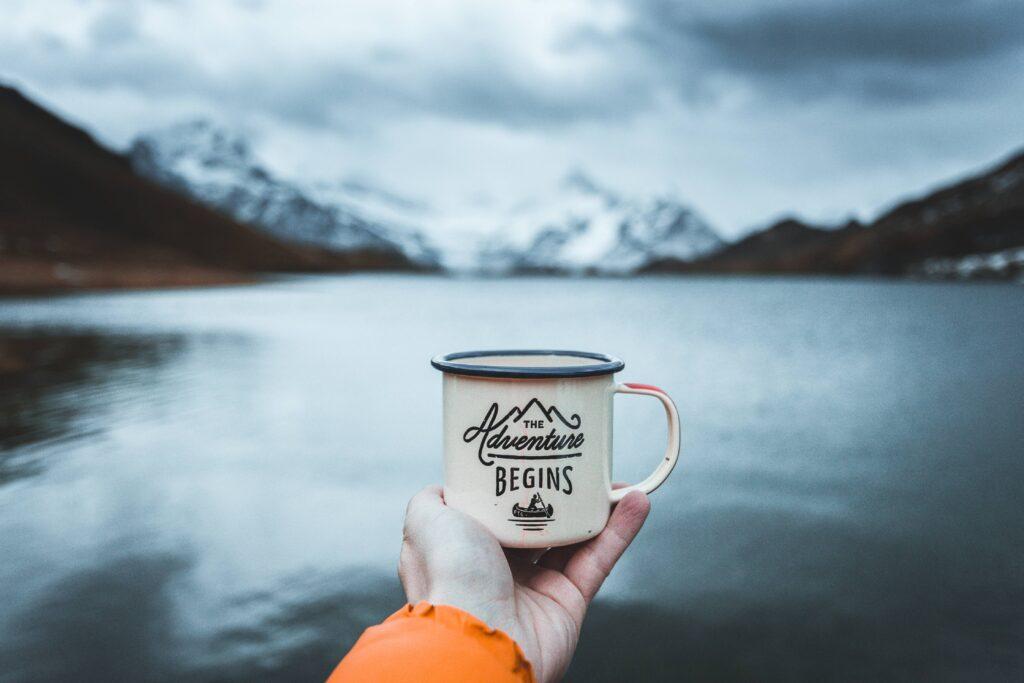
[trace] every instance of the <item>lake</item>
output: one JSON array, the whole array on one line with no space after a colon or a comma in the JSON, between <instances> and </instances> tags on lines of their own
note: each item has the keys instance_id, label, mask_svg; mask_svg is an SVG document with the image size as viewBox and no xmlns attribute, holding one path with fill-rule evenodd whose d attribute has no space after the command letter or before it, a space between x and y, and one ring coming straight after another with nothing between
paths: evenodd
<instances>
[{"instance_id":1,"label":"lake","mask_svg":"<svg viewBox=\"0 0 1024 683\"><path fill-rule=\"evenodd\" d=\"M627 361L619 380L659 384L676 399L683 423L683 449L676 473L652 498L652 516L592 607L568 680L1021 680L1024 663L1024 293L1019 286L754 278L480 280L370 275L288 279L243 287L0 300L0 681L83 680L197 681L322 680L363 629L402 606L396 568L405 502L423 485L441 481L440 376L427 361L439 352L491 347L575 348L611 353ZM665 441L664 415L655 401L616 402L616 479L636 481L653 468Z\"/></svg>"}]
</instances>

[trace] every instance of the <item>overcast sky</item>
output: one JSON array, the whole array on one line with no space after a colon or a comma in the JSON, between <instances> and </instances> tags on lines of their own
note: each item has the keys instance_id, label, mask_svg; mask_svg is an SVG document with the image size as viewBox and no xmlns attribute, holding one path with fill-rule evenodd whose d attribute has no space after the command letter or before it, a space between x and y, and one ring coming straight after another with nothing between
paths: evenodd
<instances>
[{"instance_id":1,"label":"overcast sky","mask_svg":"<svg viewBox=\"0 0 1024 683\"><path fill-rule=\"evenodd\" d=\"M1019 0L726 1L596 0L592 2L505 0L310 2L264 0L119 2L0 0L0 77L120 148L141 130L203 115L252 134L258 152L278 173L305 180L363 179L430 202L448 212L470 204L485 214L492 203L548 191L575 167L622 191L642 195L671 190L694 205L723 235L734 236L788 212L819 221L871 215L895 199L994 162L1024 145L1024 3Z\"/></svg>"}]
</instances>

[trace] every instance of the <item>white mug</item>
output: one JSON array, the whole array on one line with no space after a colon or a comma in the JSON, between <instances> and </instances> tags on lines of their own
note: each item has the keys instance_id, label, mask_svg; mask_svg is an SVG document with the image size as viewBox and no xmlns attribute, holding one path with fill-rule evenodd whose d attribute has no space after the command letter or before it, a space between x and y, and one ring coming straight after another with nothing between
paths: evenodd
<instances>
[{"instance_id":1,"label":"white mug","mask_svg":"<svg viewBox=\"0 0 1024 683\"><path fill-rule=\"evenodd\" d=\"M505 350L452 353L435 357L431 364L443 372L443 432L445 475L444 497L447 504L476 518L507 548L540 548L572 544L594 537L606 526L612 505L634 489L650 493L665 481L675 466L679 451L679 422L675 404L663 390L646 384L616 384L612 376L625 366L621 360L599 353L552 350ZM611 490L613 397L617 393L648 395L662 401L668 421L668 445L658 468L640 484Z\"/></svg>"}]
</instances>

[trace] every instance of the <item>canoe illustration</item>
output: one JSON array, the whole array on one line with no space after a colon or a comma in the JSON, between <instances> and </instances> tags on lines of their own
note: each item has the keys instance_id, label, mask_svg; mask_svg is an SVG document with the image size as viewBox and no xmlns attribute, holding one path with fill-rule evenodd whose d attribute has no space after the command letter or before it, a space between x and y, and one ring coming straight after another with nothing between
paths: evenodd
<instances>
[{"instance_id":1,"label":"canoe illustration","mask_svg":"<svg viewBox=\"0 0 1024 683\"><path fill-rule=\"evenodd\" d=\"M523 507L516 503L512 509L513 516L518 517L543 518L550 518L553 514L553 506L549 504L545 505L539 493L535 493L532 498L528 507Z\"/></svg>"}]
</instances>

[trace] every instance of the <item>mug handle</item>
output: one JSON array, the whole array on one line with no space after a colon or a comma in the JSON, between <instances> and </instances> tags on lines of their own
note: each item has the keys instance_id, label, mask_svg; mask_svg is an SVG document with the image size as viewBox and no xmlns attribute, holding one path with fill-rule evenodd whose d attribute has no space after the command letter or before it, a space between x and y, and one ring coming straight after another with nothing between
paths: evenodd
<instances>
[{"instance_id":1,"label":"mug handle","mask_svg":"<svg viewBox=\"0 0 1024 683\"><path fill-rule=\"evenodd\" d=\"M611 491L610 498L613 503L618 502L629 493L635 490L651 493L665 481L676 465L680 448L680 428L677 410L673 401L664 391L653 385L630 383L614 385L614 393L620 393L652 396L660 400L665 409L668 426L668 444L663 458L659 465L651 475L640 483Z\"/></svg>"}]
</instances>

